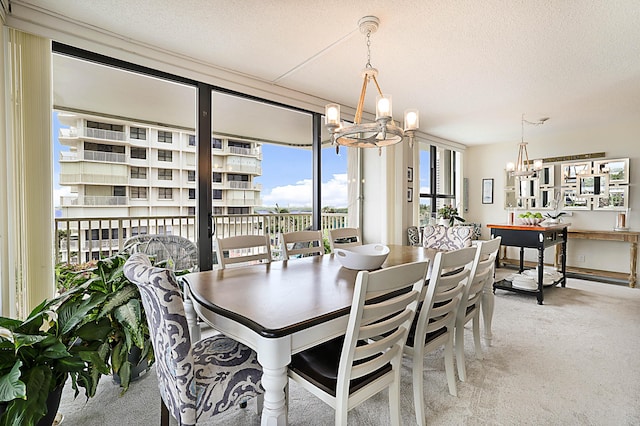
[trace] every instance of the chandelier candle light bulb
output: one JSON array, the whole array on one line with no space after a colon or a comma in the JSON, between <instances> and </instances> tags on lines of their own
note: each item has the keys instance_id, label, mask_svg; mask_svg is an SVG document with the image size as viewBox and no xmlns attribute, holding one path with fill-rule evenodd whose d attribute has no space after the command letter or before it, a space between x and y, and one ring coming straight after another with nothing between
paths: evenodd
<instances>
[{"instance_id":1,"label":"chandelier candle light bulb","mask_svg":"<svg viewBox=\"0 0 640 426\"><path fill-rule=\"evenodd\" d=\"M419 126L419 117L418 112L415 108L406 110L404 115L405 119L405 132L417 130Z\"/></svg>"},{"instance_id":2,"label":"chandelier candle light bulb","mask_svg":"<svg viewBox=\"0 0 640 426\"><path fill-rule=\"evenodd\" d=\"M376 99L376 120L383 119L390 119L392 116L392 110L391 95L382 94L384 95L378 95Z\"/></svg>"}]
</instances>

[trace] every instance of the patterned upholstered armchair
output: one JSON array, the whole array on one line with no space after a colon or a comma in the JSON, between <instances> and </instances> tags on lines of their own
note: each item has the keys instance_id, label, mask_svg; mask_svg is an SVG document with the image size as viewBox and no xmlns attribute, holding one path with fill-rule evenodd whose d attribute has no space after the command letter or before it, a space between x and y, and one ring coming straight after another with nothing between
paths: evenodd
<instances>
[{"instance_id":1,"label":"patterned upholstered armchair","mask_svg":"<svg viewBox=\"0 0 640 426\"><path fill-rule=\"evenodd\" d=\"M460 226L426 225L423 230L423 234L422 243L423 247L441 250L455 250L466 247L471 246L473 228L468 226Z\"/></svg>"},{"instance_id":2,"label":"patterned upholstered armchair","mask_svg":"<svg viewBox=\"0 0 640 426\"><path fill-rule=\"evenodd\" d=\"M192 346L184 311L182 293L174 275L170 270L151 266L149 258L144 253L136 253L129 258L124 267L125 276L139 287L151 334L153 347L156 354L156 368L162 401L162 425L169 425L169 411L178 421L179 425L195 425L197 421L216 415L263 392L261 384L262 370L257 361L256 353L245 345L225 336L218 335L200 340Z\"/></svg>"}]
</instances>

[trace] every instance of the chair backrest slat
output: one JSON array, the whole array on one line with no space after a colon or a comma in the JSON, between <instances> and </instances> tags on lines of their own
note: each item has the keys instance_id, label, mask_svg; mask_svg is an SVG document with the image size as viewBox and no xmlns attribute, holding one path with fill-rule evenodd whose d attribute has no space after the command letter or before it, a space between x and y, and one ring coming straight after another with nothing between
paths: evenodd
<instances>
[{"instance_id":1,"label":"chair backrest slat","mask_svg":"<svg viewBox=\"0 0 640 426\"><path fill-rule=\"evenodd\" d=\"M294 231L296 232L284 233L282 235L282 245L284 260L288 260L293 256L297 256L320 255L324 254L324 245L321 231Z\"/></svg>"},{"instance_id":2,"label":"chair backrest slat","mask_svg":"<svg viewBox=\"0 0 640 426\"><path fill-rule=\"evenodd\" d=\"M391 372L386 373L389 383L393 381L392 377L399 379L399 371L403 347L417 309L418 301L423 289L428 268L428 260L386 268L374 271L360 271L357 275L353 301L339 365L335 398L347 400L349 396L349 386L352 379L364 376L389 364L394 366ZM388 294L387 299L382 295Z\"/></svg>"},{"instance_id":3,"label":"chair backrest slat","mask_svg":"<svg viewBox=\"0 0 640 426\"><path fill-rule=\"evenodd\" d=\"M260 262L267 263L271 262L271 253L269 237L266 235L243 235L216 239L217 247L217 258L220 268L223 269L228 265L252 262Z\"/></svg>"},{"instance_id":4,"label":"chair backrest slat","mask_svg":"<svg viewBox=\"0 0 640 426\"><path fill-rule=\"evenodd\" d=\"M329 240L332 253L335 248L345 248L360 245L362 245L362 240L361 233L359 228L340 228L336 229L329 230Z\"/></svg>"}]
</instances>

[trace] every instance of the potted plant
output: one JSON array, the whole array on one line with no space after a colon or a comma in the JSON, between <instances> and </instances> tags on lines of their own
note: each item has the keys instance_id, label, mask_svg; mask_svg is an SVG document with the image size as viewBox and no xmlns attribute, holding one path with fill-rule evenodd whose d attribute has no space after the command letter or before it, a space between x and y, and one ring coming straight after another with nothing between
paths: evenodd
<instances>
[{"instance_id":1,"label":"potted plant","mask_svg":"<svg viewBox=\"0 0 640 426\"><path fill-rule=\"evenodd\" d=\"M90 269L73 271L74 267L60 268L58 275L58 287L70 286L74 288L81 288L82 292L74 293L75 297L91 297L97 302L93 308L86 313L88 321L109 321L110 331L108 335L110 366L115 381L123 387L123 394L127 390L132 379L136 378L153 364L154 356L149 334L145 313L142 307L138 288L125 277L123 272L124 264L130 255L129 251L122 251L110 257L99 260Z\"/></svg>"},{"instance_id":2,"label":"potted plant","mask_svg":"<svg viewBox=\"0 0 640 426\"><path fill-rule=\"evenodd\" d=\"M438 216L441 220L440 221L442 225L449 226L453 226L456 221L461 222L465 222L465 219L459 216L457 208L450 205L445 205L438 210Z\"/></svg>"},{"instance_id":3,"label":"potted plant","mask_svg":"<svg viewBox=\"0 0 640 426\"><path fill-rule=\"evenodd\" d=\"M52 425L66 380L71 376L73 389L79 394L78 386L83 387L87 398L94 396L101 375L109 373L108 361L109 349L108 335L111 328L106 318L96 321L87 318L87 314L96 304L96 297L80 298L76 296L84 290L78 287L53 299L42 302L23 320L0 317L0 424L25 426L38 425Z\"/></svg>"}]
</instances>

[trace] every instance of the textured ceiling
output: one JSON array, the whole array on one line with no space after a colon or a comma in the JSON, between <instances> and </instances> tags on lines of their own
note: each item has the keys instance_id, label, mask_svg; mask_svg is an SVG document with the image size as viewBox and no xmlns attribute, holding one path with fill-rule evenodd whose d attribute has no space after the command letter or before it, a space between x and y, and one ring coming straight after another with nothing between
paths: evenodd
<instances>
[{"instance_id":1,"label":"textured ceiling","mask_svg":"<svg viewBox=\"0 0 640 426\"><path fill-rule=\"evenodd\" d=\"M640 2L636 0L508 0L454 1L436 0L352 1L263 0L223 1L113 0L88 3L84 0L15 0L11 3L29 7L62 19L83 22L89 27L143 45L155 47L203 63L355 108L361 84L360 72L366 61L365 37L356 29L359 18L373 14L381 20L380 29L372 35L371 64L380 70L379 81L383 91L393 95L395 117L400 118L405 108L418 107L422 132L468 145L519 140L521 114L532 120L549 115L549 122L530 131L532 139L548 132L564 132L598 122L640 115ZM371 112L374 97L372 92L366 106Z\"/></svg>"}]
</instances>

